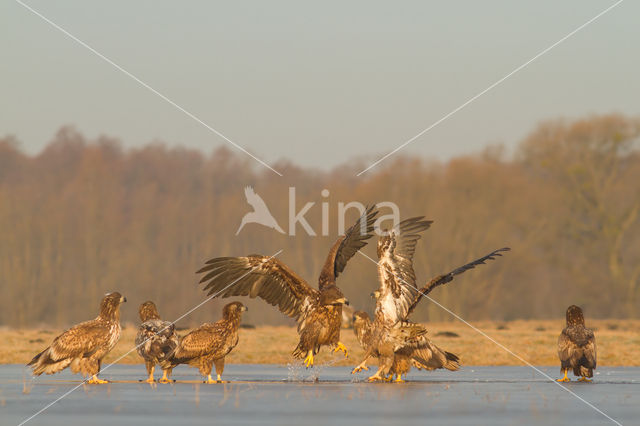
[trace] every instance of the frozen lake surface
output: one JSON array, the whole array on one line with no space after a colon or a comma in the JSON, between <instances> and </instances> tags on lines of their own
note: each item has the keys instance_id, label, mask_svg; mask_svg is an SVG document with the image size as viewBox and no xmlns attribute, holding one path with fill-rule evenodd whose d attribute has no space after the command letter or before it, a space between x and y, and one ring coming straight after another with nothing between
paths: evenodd
<instances>
[{"instance_id":1,"label":"frozen lake surface","mask_svg":"<svg viewBox=\"0 0 640 426\"><path fill-rule=\"evenodd\" d=\"M137 382L146 376L144 365L114 365L105 370L101 377L115 382L105 385L83 385L27 423L31 425L111 425L252 424L330 425L413 424L515 425L530 424L614 424L610 420L561 387L565 387L623 424L640 424L640 368L599 368L592 384L574 382L559 386L528 367L480 367L466 366L456 372L442 371L429 372L413 370L405 384L364 382L375 367L352 377L348 367L320 367L309 371L303 368L268 365L227 365L223 378L232 383L209 385L202 384L196 369L180 366L173 373L179 383L151 385ZM67 370L60 374L32 379L25 367L18 365L0 365L0 425L18 424L81 383L80 378ZM559 377L559 367L539 367L553 378ZM317 374L320 382L312 382Z\"/></svg>"}]
</instances>

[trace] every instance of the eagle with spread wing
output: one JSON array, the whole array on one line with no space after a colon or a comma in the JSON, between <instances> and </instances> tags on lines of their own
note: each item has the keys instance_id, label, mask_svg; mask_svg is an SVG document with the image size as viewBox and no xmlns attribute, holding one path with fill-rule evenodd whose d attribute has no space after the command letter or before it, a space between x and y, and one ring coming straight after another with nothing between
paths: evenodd
<instances>
[{"instance_id":1,"label":"eagle with spread wing","mask_svg":"<svg viewBox=\"0 0 640 426\"><path fill-rule=\"evenodd\" d=\"M137 352L144 360L148 375L147 383L154 383L154 372L156 364L162 364L173 352L179 343L179 338L175 331L175 325L168 321L163 321L158 312L156 305L151 301L147 301L139 306L139 317L142 322L138 329L135 341ZM169 383L169 377L172 370L163 369L163 375L159 382L162 383Z\"/></svg>"},{"instance_id":2,"label":"eagle with spread wing","mask_svg":"<svg viewBox=\"0 0 640 426\"><path fill-rule=\"evenodd\" d=\"M239 340L238 331L242 313L248 310L241 302L233 302L224 306L222 319L214 323L206 323L193 330L182 338L170 357L160 363L164 370L171 370L180 364L187 364L193 367L198 367L201 374L206 377L205 383L223 383L221 376L224 370L225 358L237 344ZM211 379L211 372L214 365L217 373L217 380Z\"/></svg>"},{"instance_id":3,"label":"eagle with spread wing","mask_svg":"<svg viewBox=\"0 0 640 426\"><path fill-rule=\"evenodd\" d=\"M459 367L459 359L455 354L439 349L427 336L427 330L421 325L410 322L408 318L422 298L434 288L451 281L456 276L510 249L505 248L494 251L488 255L455 269L447 274L436 277L427 283L422 289L418 289L413 264L413 255L421 232L429 228L433 221L425 221L421 216L402 221L385 236L380 238L378 244L378 266L380 285L379 290L373 293L376 299L375 317L373 323L365 312L358 312L354 319L354 330L359 341L366 351L365 357L361 364L352 371L354 373L366 368L366 362L372 356L379 358L379 370L369 378L370 381L389 380L395 375L398 382L402 382L402 375L407 373L413 367L430 370L443 368L456 371Z\"/></svg>"},{"instance_id":4,"label":"eagle with spread wing","mask_svg":"<svg viewBox=\"0 0 640 426\"><path fill-rule=\"evenodd\" d=\"M366 245L366 240L372 236L377 211L373 206L366 209L353 226L346 231L345 235L339 238L330 250L319 277L319 288L315 289L281 261L275 258L258 255L251 255L244 257L222 257L209 260L197 273L206 273L199 282L208 284L203 288L208 294L223 297L239 296L260 297L268 303L277 307L281 312L297 321L299 342L292 354L297 358L304 358L305 366L310 367L314 362L314 357L322 346L328 345L336 351L341 350L347 357L347 349L340 341L340 335L343 303L348 305L348 301L336 284L336 279L356 252Z\"/></svg>"},{"instance_id":5,"label":"eagle with spread wing","mask_svg":"<svg viewBox=\"0 0 640 426\"><path fill-rule=\"evenodd\" d=\"M34 375L38 376L43 373L54 374L70 366L73 373L81 373L85 376L92 377L86 382L92 384L109 383L96 377L100 370L102 359L111 351L118 341L121 333L120 316L120 304L127 301L118 291L106 295L102 300L100 306L100 312L97 318L76 325L65 331L54 339L51 345L34 357L27 365L32 367Z\"/></svg>"},{"instance_id":6,"label":"eagle with spread wing","mask_svg":"<svg viewBox=\"0 0 640 426\"><path fill-rule=\"evenodd\" d=\"M593 377L593 371L596 367L596 344L593 330L586 328L582 309L575 305L571 305L566 312L566 326L562 331L558 339L558 353L561 363L561 371L565 376L557 381L562 382L569 382L568 374L568 370L572 368L574 376L580 376L579 381L590 382L589 378Z\"/></svg>"}]
</instances>

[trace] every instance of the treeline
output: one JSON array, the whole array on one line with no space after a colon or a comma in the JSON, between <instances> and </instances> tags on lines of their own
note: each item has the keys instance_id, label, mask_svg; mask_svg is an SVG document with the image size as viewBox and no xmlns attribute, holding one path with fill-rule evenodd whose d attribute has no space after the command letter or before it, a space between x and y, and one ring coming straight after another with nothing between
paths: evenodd
<instances>
[{"instance_id":1,"label":"treeline","mask_svg":"<svg viewBox=\"0 0 640 426\"><path fill-rule=\"evenodd\" d=\"M589 117L572 123L561 119L540 124L520 145L514 155L507 156L500 146L443 163L398 155L359 177L355 176L367 163L350 160L331 171L305 170L283 161L274 166L285 175L280 177L241 154L222 147L209 155L193 150L153 145L140 149L123 149L117 141L107 138L89 141L71 128L63 128L40 154L26 156L13 138L0 139L0 326L63 326L93 317L103 293L118 290L128 297L122 320L137 322L137 305L147 299L155 300L163 316L173 321L205 298L194 272L210 257L281 253L280 258L314 285L328 249L338 235L338 203L390 201L398 204L402 218L421 214L435 222L418 245L415 267L420 282L502 246L513 248L505 257L469 272L431 294L436 301L466 319L559 318L570 303L582 305L590 317L638 317L640 284L640 120L617 115ZM329 236L309 236L299 225L293 237L250 223L236 236L243 215L252 210L245 200L244 186L253 186L286 232L289 215L289 187L296 187L296 213L308 202L316 202L304 218L321 235L324 202L328 207ZM370 293L377 285L376 266L361 255L353 258L338 282L355 308L373 310ZM291 324L274 308L262 302L251 301L246 323ZM189 315L180 324L184 326L218 318L223 301L213 300ZM414 316L416 320L445 320L453 317L435 303L424 301ZM364 252L375 259L375 244L370 244ZM348 213L347 226L358 216L353 208Z\"/></svg>"}]
</instances>

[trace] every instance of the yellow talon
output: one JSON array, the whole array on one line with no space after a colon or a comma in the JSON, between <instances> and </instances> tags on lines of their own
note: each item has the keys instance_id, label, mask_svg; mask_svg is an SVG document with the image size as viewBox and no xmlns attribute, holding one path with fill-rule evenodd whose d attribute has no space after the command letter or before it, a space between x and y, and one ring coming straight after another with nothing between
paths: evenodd
<instances>
[{"instance_id":1,"label":"yellow talon","mask_svg":"<svg viewBox=\"0 0 640 426\"><path fill-rule=\"evenodd\" d=\"M98 378L97 375L93 375L91 379L86 382L89 384L103 384L110 383L106 380L103 380Z\"/></svg>"},{"instance_id":2,"label":"yellow talon","mask_svg":"<svg viewBox=\"0 0 640 426\"><path fill-rule=\"evenodd\" d=\"M565 370L564 373L564 377L556 380L558 381L556 382L570 382L570 378L568 378L568 370Z\"/></svg>"},{"instance_id":3,"label":"yellow talon","mask_svg":"<svg viewBox=\"0 0 640 426\"><path fill-rule=\"evenodd\" d=\"M366 380L369 382L374 382L382 380L384 380L380 377L375 375L370 377Z\"/></svg>"},{"instance_id":4,"label":"yellow talon","mask_svg":"<svg viewBox=\"0 0 640 426\"><path fill-rule=\"evenodd\" d=\"M217 383L217 381L212 379L210 374L209 374L206 381L203 383L208 384L213 384Z\"/></svg>"},{"instance_id":5,"label":"yellow talon","mask_svg":"<svg viewBox=\"0 0 640 426\"><path fill-rule=\"evenodd\" d=\"M149 383L155 383L155 381L153 377L149 377L148 379L144 380L144 382Z\"/></svg>"},{"instance_id":6,"label":"yellow talon","mask_svg":"<svg viewBox=\"0 0 640 426\"><path fill-rule=\"evenodd\" d=\"M165 370L161 379L159 379L159 383L170 383L171 381L169 380L167 376L167 372Z\"/></svg>"},{"instance_id":7,"label":"yellow talon","mask_svg":"<svg viewBox=\"0 0 640 426\"><path fill-rule=\"evenodd\" d=\"M406 382L402 379L402 375L400 374L399 373L396 377L396 378L395 382L398 383L402 383Z\"/></svg>"},{"instance_id":8,"label":"yellow talon","mask_svg":"<svg viewBox=\"0 0 640 426\"><path fill-rule=\"evenodd\" d=\"M304 361L305 366L308 368L312 366L313 366L314 361L313 352L311 351L310 350L307 356Z\"/></svg>"},{"instance_id":9,"label":"yellow talon","mask_svg":"<svg viewBox=\"0 0 640 426\"><path fill-rule=\"evenodd\" d=\"M578 381L583 382L591 382L593 381L589 379L583 376L584 377L579 378Z\"/></svg>"},{"instance_id":10,"label":"yellow talon","mask_svg":"<svg viewBox=\"0 0 640 426\"><path fill-rule=\"evenodd\" d=\"M359 372L363 370L367 371L369 370L367 366L363 364L360 364L360 365L356 367L352 370L351 374L354 374Z\"/></svg>"},{"instance_id":11,"label":"yellow talon","mask_svg":"<svg viewBox=\"0 0 640 426\"><path fill-rule=\"evenodd\" d=\"M337 346L334 348L333 352L341 351L344 353L345 357L348 357L348 354L347 349L342 342L338 342Z\"/></svg>"}]
</instances>

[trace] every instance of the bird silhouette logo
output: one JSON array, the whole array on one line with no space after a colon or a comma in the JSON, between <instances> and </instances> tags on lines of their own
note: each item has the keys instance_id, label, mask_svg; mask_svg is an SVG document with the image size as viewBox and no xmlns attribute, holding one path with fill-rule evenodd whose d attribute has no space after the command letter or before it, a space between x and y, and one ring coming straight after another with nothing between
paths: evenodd
<instances>
[{"instance_id":1,"label":"bird silhouette logo","mask_svg":"<svg viewBox=\"0 0 640 426\"><path fill-rule=\"evenodd\" d=\"M256 223L274 229L280 233L284 234L285 233L274 218L263 199L254 191L252 187L248 186L244 190L247 203L253 207L253 211L245 214L236 233L236 236L247 223Z\"/></svg>"}]
</instances>

